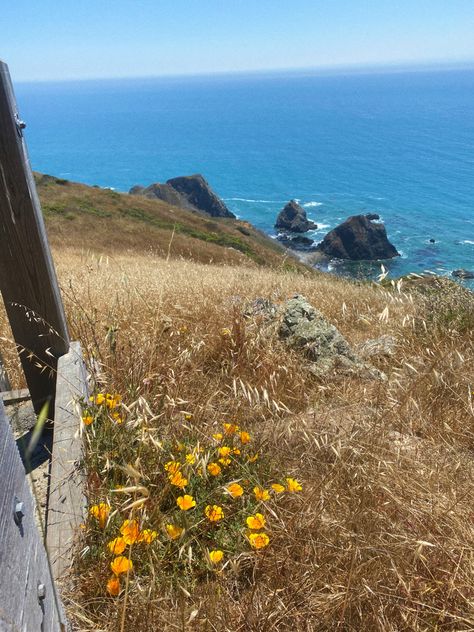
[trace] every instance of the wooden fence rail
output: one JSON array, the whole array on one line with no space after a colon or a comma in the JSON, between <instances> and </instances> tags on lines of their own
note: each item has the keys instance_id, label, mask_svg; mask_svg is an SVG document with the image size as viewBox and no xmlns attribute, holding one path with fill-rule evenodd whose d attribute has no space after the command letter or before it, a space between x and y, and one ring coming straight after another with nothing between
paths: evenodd
<instances>
[{"instance_id":1,"label":"wooden fence rail","mask_svg":"<svg viewBox=\"0 0 474 632\"><path fill-rule=\"evenodd\" d=\"M35 502L30 491L23 464L8 422L6 418L2 401L0 401L0 585L0 632L29 632L38 631L59 632L65 629L66 622L59 597L51 575L48 559L36 526L35 511Z\"/></svg>"},{"instance_id":2,"label":"wooden fence rail","mask_svg":"<svg viewBox=\"0 0 474 632\"><path fill-rule=\"evenodd\" d=\"M58 358L69 350L69 338L64 311L45 230L43 218L23 135L23 124L19 116L7 65L0 60L0 287L16 344L22 352L20 356L24 373L36 412L40 411L44 403L54 399L55 385L54 369Z\"/></svg>"},{"instance_id":3,"label":"wooden fence rail","mask_svg":"<svg viewBox=\"0 0 474 632\"><path fill-rule=\"evenodd\" d=\"M80 402L87 396L86 373L79 343L70 343L63 306L45 230L44 223L23 135L24 125L19 118L7 64L0 61L0 289L29 390L11 391L0 357L0 632L64 632L68 626L55 580L69 569L79 524L83 518L85 504L81 468L82 455ZM50 464L50 490L47 515L44 519L45 532L36 528L35 502L2 402L19 403L30 397L37 415L49 402L48 416L53 425L53 440ZM45 537L50 551L45 550Z\"/></svg>"}]
</instances>

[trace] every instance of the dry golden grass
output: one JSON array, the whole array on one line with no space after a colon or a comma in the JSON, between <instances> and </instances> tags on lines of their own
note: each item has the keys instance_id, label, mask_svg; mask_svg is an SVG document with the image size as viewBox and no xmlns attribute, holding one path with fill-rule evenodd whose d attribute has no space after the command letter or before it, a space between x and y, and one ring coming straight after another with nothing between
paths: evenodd
<instances>
[{"instance_id":1,"label":"dry golden grass","mask_svg":"<svg viewBox=\"0 0 474 632\"><path fill-rule=\"evenodd\" d=\"M474 348L469 315L473 300L448 283L439 301L432 296L357 284L322 275L312 277L261 268L203 264L136 254L101 258L63 249L55 255L72 333L99 367L105 389L123 394L133 420L150 428L156 438L179 436L184 411L193 414L191 423L199 432L212 433L223 420L232 420L252 432L262 452L271 456L271 465L303 481L303 492L287 500L272 523L270 547L263 552L242 556L211 579L188 585L132 576L127 597L111 598L104 592L109 562L93 563L88 551L78 560L74 591L67 597L68 608L78 630L123 630L293 631L372 630L383 631L474 630L474 416L473 412ZM262 319L242 315L248 302L260 296L279 304L296 293L302 294L341 330L351 344L391 333L397 340L395 355L375 362L389 377L385 383L333 375L323 380L311 376L299 355L286 349ZM89 493L92 500L108 494L107 473L89 471ZM154 462L138 462L144 478L150 477ZM121 453L111 455L111 469L123 465ZM89 454L89 466L105 462ZM122 455L128 460L131 446Z\"/></svg>"}]
</instances>

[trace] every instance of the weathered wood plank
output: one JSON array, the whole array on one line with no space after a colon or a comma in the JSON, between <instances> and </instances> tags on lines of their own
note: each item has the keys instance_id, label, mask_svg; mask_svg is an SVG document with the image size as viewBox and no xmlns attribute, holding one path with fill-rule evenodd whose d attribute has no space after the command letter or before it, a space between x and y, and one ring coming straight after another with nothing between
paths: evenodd
<instances>
[{"instance_id":1,"label":"weathered wood plank","mask_svg":"<svg viewBox=\"0 0 474 632\"><path fill-rule=\"evenodd\" d=\"M73 342L68 353L60 358L58 362L56 399L48 513L47 518L47 545L51 560L54 579L60 579L71 565L73 549L80 525L84 521L86 501L84 494L84 478L81 468L83 454L80 430L81 416L80 400L87 396L87 376L79 342Z\"/></svg>"},{"instance_id":2,"label":"weathered wood plank","mask_svg":"<svg viewBox=\"0 0 474 632\"><path fill-rule=\"evenodd\" d=\"M10 426L6 419L2 402L0 402L0 505L0 632L29 632L42 630L54 632L63 632L66 628L66 622L59 596L51 578L50 568L42 540L35 523L35 505Z\"/></svg>"},{"instance_id":3,"label":"weathered wood plank","mask_svg":"<svg viewBox=\"0 0 474 632\"><path fill-rule=\"evenodd\" d=\"M30 399L30 394L28 389L21 389L17 390L9 390L0 392L0 399L2 399L5 406L11 405L19 403L26 401Z\"/></svg>"},{"instance_id":4,"label":"weathered wood plank","mask_svg":"<svg viewBox=\"0 0 474 632\"><path fill-rule=\"evenodd\" d=\"M7 64L0 61L0 287L15 341L19 349L21 361L36 413L40 411L45 401L53 401L55 380L54 371L58 357L66 353L69 347L69 339L63 307L47 238L41 208L32 174Z\"/></svg>"}]
</instances>

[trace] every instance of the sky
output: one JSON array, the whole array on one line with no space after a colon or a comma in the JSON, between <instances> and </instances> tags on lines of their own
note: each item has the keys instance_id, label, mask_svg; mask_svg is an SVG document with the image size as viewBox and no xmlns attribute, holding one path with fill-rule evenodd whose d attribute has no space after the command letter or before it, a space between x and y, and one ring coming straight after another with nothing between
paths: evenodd
<instances>
[{"instance_id":1,"label":"sky","mask_svg":"<svg viewBox=\"0 0 474 632\"><path fill-rule=\"evenodd\" d=\"M81 79L173 75L285 69L321 68L366 65L372 66L467 62L474 61L474 0L14 0L0 0L0 58L8 64L15 81Z\"/></svg>"}]
</instances>

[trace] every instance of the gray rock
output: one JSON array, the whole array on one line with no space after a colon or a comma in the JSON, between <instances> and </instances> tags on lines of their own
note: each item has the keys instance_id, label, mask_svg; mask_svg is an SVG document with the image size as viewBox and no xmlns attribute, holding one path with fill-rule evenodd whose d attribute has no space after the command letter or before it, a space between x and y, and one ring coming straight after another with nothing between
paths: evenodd
<instances>
[{"instance_id":1,"label":"gray rock","mask_svg":"<svg viewBox=\"0 0 474 632\"><path fill-rule=\"evenodd\" d=\"M358 356L364 359L393 356L395 351L396 345L397 344L396 339L392 336L385 334L378 338L365 341L360 344L356 347L356 352Z\"/></svg>"},{"instance_id":2,"label":"gray rock","mask_svg":"<svg viewBox=\"0 0 474 632\"><path fill-rule=\"evenodd\" d=\"M306 250L314 245L314 240L305 236L301 235L294 236L290 236L284 233L277 237L278 241L288 248L296 250Z\"/></svg>"},{"instance_id":3,"label":"gray rock","mask_svg":"<svg viewBox=\"0 0 474 632\"><path fill-rule=\"evenodd\" d=\"M268 299L260 297L251 302L247 305L244 311L244 316L247 318L257 317L258 318L267 321L272 320L276 317L278 310L277 306L273 302Z\"/></svg>"},{"instance_id":4,"label":"gray rock","mask_svg":"<svg viewBox=\"0 0 474 632\"><path fill-rule=\"evenodd\" d=\"M463 269L457 269L452 272L452 276L463 279L474 279L474 272L469 270Z\"/></svg>"},{"instance_id":5,"label":"gray rock","mask_svg":"<svg viewBox=\"0 0 474 632\"><path fill-rule=\"evenodd\" d=\"M275 227L279 230L301 233L312 229L316 229L317 225L310 220L308 220L305 209L292 199L280 212L275 223Z\"/></svg>"},{"instance_id":6,"label":"gray rock","mask_svg":"<svg viewBox=\"0 0 474 632\"><path fill-rule=\"evenodd\" d=\"M310 363L309 369L314 375L322 376L336 370L343 373L370 379L386 379L385 375L373 367L363 362L352 350L349 344L335 326L331 323L303 297L298 295L286 302L279 330L279 336L291 348L301 352Z\"/></svg>"}]
</instances>

